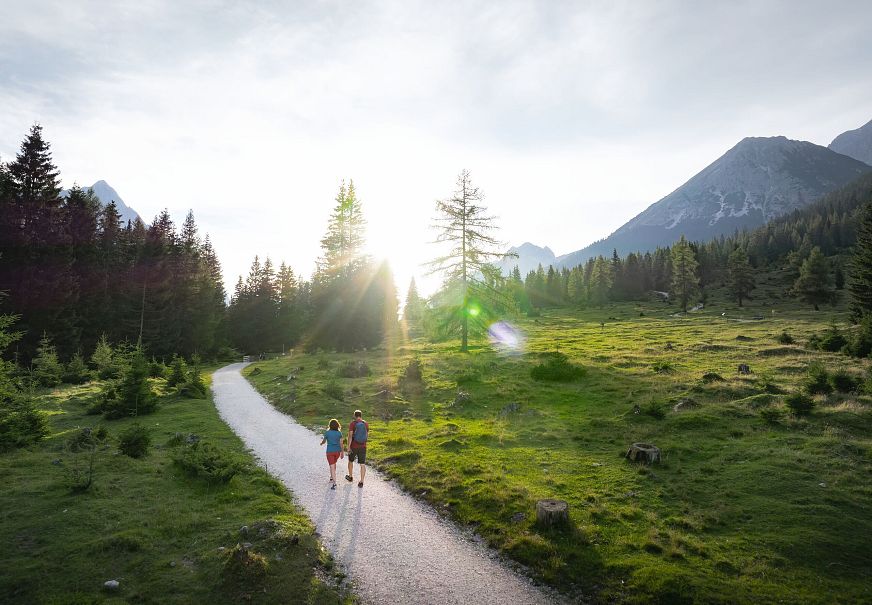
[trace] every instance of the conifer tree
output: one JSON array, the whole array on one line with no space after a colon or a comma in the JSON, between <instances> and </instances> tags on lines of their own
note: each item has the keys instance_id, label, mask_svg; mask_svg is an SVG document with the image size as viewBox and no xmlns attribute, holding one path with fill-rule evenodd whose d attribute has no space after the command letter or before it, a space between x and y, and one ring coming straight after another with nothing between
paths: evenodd
<instances>
[{"instance_id":1,"label":"conifer tree","mask_svg":"<svg viewBox=\"0 0 872 605\"><path fill-rule=\"evenodd\" d=\"M594 260L589 285L588 299L590 303L602 307L608 300L612 282L612 276L611 265L601 255Z\"/></svg>"},{"instance_id":2,"label":"conifer tree","mask_svg":"<svg viewBox=\"0 0 872 605\"><path fill-rule=\"evenodd\" d=\"M742 248L738 248L731 253L728 263L729 283L730 291L737 301L741 308L744 299L750 299L750 293L756 286L752 268L750 264L746 253Z\"/></svg>"},{"instance_id":3,"label":"conifer tree","mask_svg":"<svg viewBox=\"0 0 872 605\"><path fill-rule=\"evenodd\" d=\"M445 254L430 262L431 271L443 274L443 289L456 292L456 299L441 310L447 313L449 323L459 324L461 341L460 351L468 351L469 316L477 316L481 311L481 303L495 298L495 293L484 286L483 277L494 271L492 261L505 257L501 243L490 234L496 229L495 218L486 214L486 208L482 205L483 195L480 189L472 183L469 171L464 169L458 177L456 188L452 196L444 200L437 201L435 225L439 232L435 242L448 244L450 248Z\"/></svg>"},{"instance_id":4,"label":"conifer tree","mask_svg":"<svg viewBox=\"0 0 872 605\"><path fill-rule=\"evenodd\" d=\"M854 319L858 320L872 312L872 202L865 204L857 230L856 239L850 266L849 290L851 295L851 311Z\"/></svg>"},{"instance_id":5,"label":"conifer tree","mask_svg":"<svg viewBox=\"0 0 872 605\"><path fill-rule=\"evenodd\" d=\"M815 310L819 310L819 305L828 302L833 302L835 293L833 285L833 278L829 263L819 247L813 247L807 259L801 264L799 276L794 284L794 289L800 298L805 302L813 305Z\"/></svg>"},{"instance_id":6,"label":"conifer tree","mask_svg":"<svg viewBox=\"0 0 872 605\"><path fill-rule=\"evenodd\" d=\"M403 317L406 321L417 321L421 319L423 307L423 302L418 293L414 277L412 277L410 281L409 287L404 306Z\"/></svg>"},{"instance_id":7,"label":"conifer tree","mask_svg":"<svg viewBox=\"0 0 872 605\"><path fill-rule=\"evenodd\" d=\"M688 304L691 298L698 291L697 263L692 249L683 235L680 240L673 245L671 250L672 268L672 291L684 312L687 312Z\"/></svg>"}]
</instances>

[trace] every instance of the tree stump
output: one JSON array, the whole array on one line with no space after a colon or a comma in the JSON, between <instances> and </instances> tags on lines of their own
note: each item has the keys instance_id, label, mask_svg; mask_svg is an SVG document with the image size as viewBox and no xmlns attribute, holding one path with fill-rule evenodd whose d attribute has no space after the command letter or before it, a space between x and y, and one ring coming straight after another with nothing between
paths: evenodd
<instances>
[{"instance_id":1,"label":"tree stump","mask_svg":"<svg viewBox=\"0 0 872 605\"><path fill-rule=\"evenodd\" d=\"M536 509L537 523L540 527L547 528L558 527L567 525L569 521L568 510L568 503L562 500L550 499L544 499L537 502Z\"/></svg>"},{"instance_id":2,"label":"tree stump","mask_svg":"<svg viewBox=\"0 0 872 605\"><path fill-rule=\"evenodd\" d=\"M635 443L630 446L625 457L633 461L644 462L648 464L660 461L660 450L655 445L644 443Z\"/></svg>"},{"instance_id":3,"label":"tree stump","mask_svg":"<svg viewBox=\"0 0 872 605\"><path fill-rule=\"evenodd\" d=\"M738 367L738 373L741 374L749 374L751 373L749 365L745 364L739 364Z\"/></svg>"}]
</instances>

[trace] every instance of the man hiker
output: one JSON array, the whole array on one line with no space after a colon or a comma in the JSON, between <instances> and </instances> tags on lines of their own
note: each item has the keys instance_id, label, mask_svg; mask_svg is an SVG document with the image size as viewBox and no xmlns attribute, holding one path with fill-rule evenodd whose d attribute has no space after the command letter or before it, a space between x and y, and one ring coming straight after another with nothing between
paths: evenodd
<instances>
[{"instance_id":1,"label":"man hiker","mask_svg":"<svg viewBox=\"0 0 872 605\"><path fill-rule=\"evenodd\" d=\"M348 434L351 438L347 451L348 455L348 473L345 477L347 481L353 482L353 464L356 459L360 469L360 480L357 487L363 487L366 470L365 462L366 460L366 444L368 436L368 423L362 417L362 412L359 410L355 410L353 419L348 428Z\"/></svg>"}]
</instances>

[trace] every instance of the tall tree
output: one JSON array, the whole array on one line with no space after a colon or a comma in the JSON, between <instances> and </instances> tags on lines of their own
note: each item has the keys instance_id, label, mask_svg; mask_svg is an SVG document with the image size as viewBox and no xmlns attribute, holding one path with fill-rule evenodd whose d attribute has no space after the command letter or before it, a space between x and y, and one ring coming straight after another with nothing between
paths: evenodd
<instances>
[{"instance_id":1,"label":"tall tree","mask_svg":"<svg viewBox=\"0 0 872 605\"><path fill-rule=\"evenodd\" d=\"M683 235L680 240L673 245L671 250L672 268L672 291L679 302L683 311L687 312L688 304L691 298L698 290L697 263L692 248Z\"/></svg>"},{"instance_id":2,"label":"tall tree","mask_svg":"<svg viewBox=\"0 0 872 605\"><path fill-rule=\"evenodd\" d=\"M728 262L729 286L730 291L737 301L740 307L743 306L743 299L750 299L750 293L756 286L752 268L749 261L748 257L743 248L739 247L731 253Z\"/></svg>"},{"instance_id":3,"label":"tall tree","mask_svg":"<svg viewBox=\"0 0 872 605\"><path fill-rule=\"evenodd\" d=\"M868 314L872 313L872 202L865 205L857 231L856 240L850 266L849 290L851 294L851 309L853 317L857 320Z\"/></svg>"},{"instance_id":4,"label":"tall tree","mask_svg":"<svg viewBox=\"0 0 872 605\"><path fill-rule=\"evenodd\" d=\"M461 351L468 351L469 317L480 314L480 307L473 298L492 299L495 293L484 286L483 277L495 271L491 261L506 257L499 241L490 234L496 229L495 218L486 214L486 208L482 205L483 195L480 189L472 183L469 171L464 169L458 177L456 188L452 196L444 200L437 201L435 225L439 232L435 242L449 244L447 253L430 262L431 273L443 273L443 288L456 291L458 299L453 302L451 313L460 324L461 338Z\"/></svg>"},{"instance_id":5,"label":"tall tree","mask_svg":"<svg viewBox=\"0 0 872 605\"><path fill-rule=\"evenodd\" d=\"M403 318L407 321L417 321L421 319L423 305L423 301L419 295L414 277L412 277L410 281L409 287L406 298L403 313Z\"/></svg>"},{"instance_id":6,"label":"tall tree","mask_svg":"<svg viewBox=\"0 0 872 605\"><path fill-rule=\"evenodd\" d=\"M835 295L832 272L828 261L819 247L814 247L805 261L801 264L799 276L794 284L794 288L801 300L814 306L814 310L819 310L819 305L828 302L833 302Z\"/></svg>"}]
</instances>

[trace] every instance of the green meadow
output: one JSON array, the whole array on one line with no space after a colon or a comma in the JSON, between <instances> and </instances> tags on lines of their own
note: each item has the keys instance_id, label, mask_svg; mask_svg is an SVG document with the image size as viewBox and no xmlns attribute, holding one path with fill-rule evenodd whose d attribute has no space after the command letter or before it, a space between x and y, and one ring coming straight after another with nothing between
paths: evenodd
<instances>
[{"instance_id":1,"label":"green meadow","mask_svg":"<svg viewBox=\"0 0 872 605\"><path fill-rule=\"evenodd\" d=\"M509 558L526 566L532 575L576 598L625 603L869 602L872 598L870 536L872 532L872 397L854 392L817 395L811 414L797 417L784 405L786 396L800 387L811 362L864 379L868 364L837 354L806 350L807 339L847 316L839 308L814 312L766 295L765 285L760 300L745 308L715 303L696 313L673 317L674 308L658 302L618 305L584 311L556 311L512 321L527 337L521 350L501 353L482 340L467 354L458 353L456 342L434 344L415 336L386 349L350 354L296 352L250 366L244 373L275 406L310 426L322 426L335 415L345 426L358 406L370 422L370 456L374 464L408 491L475 532ZM535 381L530 371L558 351L584 370L582 376L570 382ZM546 497L569 502L571 525L563 529L539 529L535 523L535 502ZM663 462L649 466L628 462L623 455L632 442L650 442L662 450ZM420 384L399 379L412 359L419 359L424 377ZM343 364L367 365L370 375L343 379ZM751 374L738 374L738 364L748 364ZM797 344L778 341L786 331Z\"/></svg>"},{"instance_id":2,"label":"green meadow","mask_svg":"<svg viewBox=\"0 0 872 605\"><path fill-rule=\"evenodd\" d=\"M312 523L293 505L284 486L258 467L233 432L221 421L210 399L185 399L173 394L162 395L158 412L138 419L150 434L152 446L146 456L134 459L118 452L118 438L135 420L107 420L85 413L98 395L100 383L75 387L64 387L38 395L38 407L50 416L51 435L41 443L0 456L0 543L0 603L23 603L338 603L350 600L338 588L338 578L332 562L315 537ZM191 439L210 446L238 469L227 483L185 471L172 457ZM84 427L105 428L108 434L96 450L91 486L86 490L76 488L90 462L89 452L75 452L70 444ZM120 583L116 590L104 589L104 582L115 579ZM163 380L155 380L155 387L162 389Z\"/></svg>"}]
</instances>

